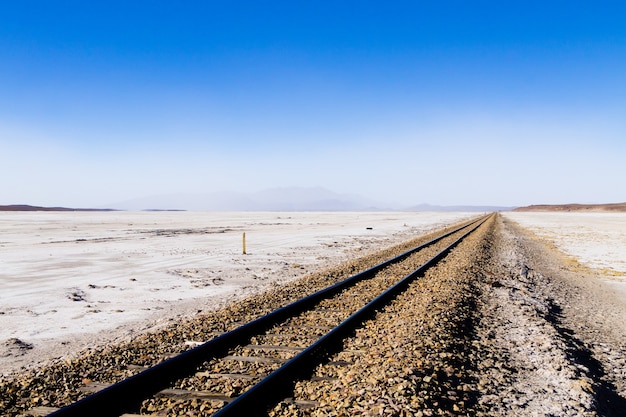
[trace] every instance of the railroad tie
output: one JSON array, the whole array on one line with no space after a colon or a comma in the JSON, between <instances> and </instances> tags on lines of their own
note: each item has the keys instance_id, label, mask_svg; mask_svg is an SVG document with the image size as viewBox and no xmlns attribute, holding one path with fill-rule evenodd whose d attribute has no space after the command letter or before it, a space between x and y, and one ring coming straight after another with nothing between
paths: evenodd
<instances>
[{"instance_id":1,"label":"railroad tie","mask_svg":"<svg viewBox=\"0 0 626 417\"><path fill-rule=\"evenodd\" d=\"M265 350L286 351L301 351L305 349L301 347L290 346L270 345L258 345L251 344L244 346L244 347L248 349Z\"/></svg>"},{"instance_id":2,"label":"railroad tie","mask_svg":"<svg viewBox=\"0 0 626 417\"><path fill-rule=\"evenodd\" d=\"M194 375L197 377L215 378L236 379L252 380L259 379L258 375L243 374L237 373L211 373L207 371L202 372L198 372Z\"/></svg>"},{"instance_id":3,"label":"railroad tie","mask_svg":"<svg viewBox=\"0 0 626 417\"><path fill-rule=\"evenodd\" d=\"M233 397L218 393L211 392L205 391L198 391L179 389L165 389L159 392L158 392L157 396L162 397L174 398L178 399L187 400L192 400L194 399L199 400L212 401L231 402L238 397L235 396Z\"/></svg>"},{"instance_id":4,"label":"railroad tie","mask_svg":"<svg viewBox=\"0 0 626 417\"><path fill-rule=\"evenodd\" d=\"M102 390L112 385L112 384L108 383L90 382L79 388L79 392L80 391L84 393L94 393Z\"/></svg>"},{"instance_id":5,"label":"railroad tie","mask_svg":"<svg viewBox=\"0 0 626 417\"><path fill-rule=\"evenodd\" d=\"M41 417L46 416L51 413L56 411L60 409L55 407L41 406L37 406L28 411L21 415L21 417Z\"/></svg>"},{"instance_id":6,"label":"railroad tie","mask_svg":"<svg viewBox=\"0 0 626 417\"><path fill-rule=\"evenodd\" d=\"M273 358L254 356L245 356L229 355L222 358L224 360L230 360L244 362L248 362L271 363L284 363L290 359L277 358Z\"/></svg>"}]
</instances>

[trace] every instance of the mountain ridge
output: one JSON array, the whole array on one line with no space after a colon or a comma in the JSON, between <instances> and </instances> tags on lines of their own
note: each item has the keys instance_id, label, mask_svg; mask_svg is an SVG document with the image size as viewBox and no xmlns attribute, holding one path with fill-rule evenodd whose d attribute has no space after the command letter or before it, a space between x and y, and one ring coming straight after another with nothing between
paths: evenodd
<instances>
[{"instance_id":1,"label":"mountain ridge","mask_svg":"<svg viewBox=\"0 0 626 417\"><path fill-rule=\"evenodd\" d=\"M193 194L189 193L169 194L128 200L108 205L115 208L127 210L168 209L180 209L192 211L417 211L463 211L476 212L510 210L514 207L491 206L483 205L478 206L466 205L445 206L441 205L422 204L410 206L398 204L391 204L367 198L357 194L337 193L321 187L280 187L249 193L230 191L221 191L209 193Z\"/></svg>"},{"instance_id":2,"label":"mountain ridge","mask_svg":"<svg viewBox=\"0 0 626 417\"><path fill-rule=\"evenodd\" d=\"M133 199L111 204L109 206L125 210L168 209L182 209L192 211L348 211L377 210L392 209L385 204L353 194L341 194L333 192L321 187L282 187L247 193L232 191L220 191L208 193L185 193L156 195Z\"/></svg>"},{"instance_id":3,"label":"mountain ridge","mask_svg":"<svg viewBox=\"0 0 626 417\"><path fill-rule=\"evenodd\" d=\"M408 211L423 212L427 211L452 212L485 212L510 210L514 207L458 205L450 206L424 204L412 205L391 204L367 198L357 194L337 193L321 187L282 187L253 192L221 191L205 193L177 193L149 196L122 201L97 208L81 209L62 207L46 207L23 205L0 206L0 211L163 211L370 211Z\"/></svg>"},{"instance_id":4,"label":"mountain ridge","mask_svg":"<svg viewBox=\"0 0 626 417\"><path fill-rule=\"evenodd\" d=\"M72 212L79 211L83 212L96 211L115 211L114 209L104 208L79 208L57 207L50 207L36 206L24 204L16 204L14 205L0 205L0 211L21 211L19 212L28 211L30 212L35 211L39 211Z\"/></svg>"},{"instance_id":5,"label":"mountain ridge","mask_svg":"<svg viewBox=\"0 0 626 417\"><path fill-rule=\"evenodd\" d=\"M578 203L550 205L548 204L533 205L515 208L513 211L520 212L626 212L626 202L621 203L593 204L576 204Z\"/></svg>"}]
</instances>

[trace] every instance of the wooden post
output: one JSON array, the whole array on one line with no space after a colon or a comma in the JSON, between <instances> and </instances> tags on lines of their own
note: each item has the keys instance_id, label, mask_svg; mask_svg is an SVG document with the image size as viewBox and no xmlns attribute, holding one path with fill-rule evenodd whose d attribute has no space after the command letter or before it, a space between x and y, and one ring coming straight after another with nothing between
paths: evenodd
<instances>
[{"instance_id":1,"label":"wooden post","mask_svg":"<svg viewBox=\"0 0 626 417\"><path fill-rule=\"evenodd\" d=\"M243 253L245 256L246 252L246 235L244 231L243 233L242 241L243 247Z\"/></svg>"}]
</instances>

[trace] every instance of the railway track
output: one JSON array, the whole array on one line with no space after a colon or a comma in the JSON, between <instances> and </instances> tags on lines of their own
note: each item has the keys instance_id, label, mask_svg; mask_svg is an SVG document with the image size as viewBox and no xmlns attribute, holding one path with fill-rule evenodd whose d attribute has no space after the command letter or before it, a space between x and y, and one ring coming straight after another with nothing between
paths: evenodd
<instances>
[{"instance_id":1,"label":"railway track","mask_svg":"<svg viewBox=\"0 0 626 417\"><path fill-rule=\"evenodd\" d=\"M273 405L290 397L295 381L310 378L317 364L328 361L330 355L340 350L344 339L355 332L356 328L392 300L414 280L446 256L448 252L486 220L488 216L473 221L393 258L227 332L217 335L206 335L207 341L188 341L193 348L146 369L140 364L134 366L138 373L113 385L92 383L84 388L96 392L64 408L35 410L29 415L70 416L127 416L138 415L169 415L167 409L195 407L200 415L224 416L265 414ZM302 408L316 407L315 401L292 400L295 406ZM330 366L345 365L339 361Z\"/></svg>"}]
</instances>

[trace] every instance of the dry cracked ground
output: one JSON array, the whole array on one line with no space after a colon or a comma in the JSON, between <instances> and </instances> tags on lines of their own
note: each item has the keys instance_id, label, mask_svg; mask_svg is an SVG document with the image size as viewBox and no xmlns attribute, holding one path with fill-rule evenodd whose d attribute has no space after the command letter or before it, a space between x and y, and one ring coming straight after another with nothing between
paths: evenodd
<instances>
[{"instance_id":1,"label":"dry cracked ground","mask_svg":"<svg viewBox=\"0 0 626 417\"><path fill-rule=\"evenodd\" d=\"M321 365L315 372L325 378L297 383L293 394L296 399L316 401L318 407L304 410L283 402L270 411L270 415L347 415L450 416L626 416L626 306L589 271L569 264L546 244L501 216L495 216L454 250L439 267L432 269L344 343L344 350L331 359L331 364L343 360L346 366ZM102 371L103 364L118 363L134 355L150 356L152 350L163 353L174 339L196 339L199 333L223 327L225 321L235 322L256 316L299 295L381 261L380 257L370 256L311 275L256 297L150 335L145 335L125 346L115 346L89 352L84 357L5 377L0 382L0 414L15 416L36 405L60 406L81 395L77 387L86 380L114 380L121 377ZM171 415L204 415L196 405L184 406L179 404ZM400 245L386 250L385 255L406 249Z\"/></svg>"}]
</instances>

